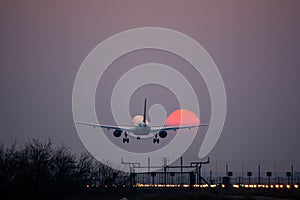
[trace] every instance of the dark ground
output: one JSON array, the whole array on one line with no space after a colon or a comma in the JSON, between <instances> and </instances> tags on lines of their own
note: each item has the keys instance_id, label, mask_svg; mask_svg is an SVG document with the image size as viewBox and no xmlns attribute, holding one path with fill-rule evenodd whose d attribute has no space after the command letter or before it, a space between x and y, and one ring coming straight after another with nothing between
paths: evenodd
<instances>
[{"instance_id":1,"label":"dark ground","mask_svg":"<svg viewBox=\"0 0 300 200\"><path fill-rule=\"evenodd\" d=\"M127 198L129 200L155 200L159 199L168 200L281 200L296 199L300 199L299 193L250 193L252 194L245 193L241 194L233 193L235 194L229 193L208 193L186 192L157 192L149 193L151 192L143 193L130 193L126 192L120 193L113 192L111 193L103 193L93 194L89 196L83 195L85 196L77 196L73 195L69 197L59 198L36 198L42 200L50 200L54 199L67 200L94 200L98 199L105 200L119 200L123 198Z\"/></svg>"}]
</instances>

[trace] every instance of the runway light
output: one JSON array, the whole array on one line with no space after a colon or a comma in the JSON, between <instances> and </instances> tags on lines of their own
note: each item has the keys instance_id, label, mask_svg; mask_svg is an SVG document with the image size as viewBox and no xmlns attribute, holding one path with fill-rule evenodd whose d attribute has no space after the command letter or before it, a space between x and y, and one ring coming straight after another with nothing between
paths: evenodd
<instances>
[{"instance_id":1,"label":"runway light","mask_svg":"<svg viewBox=\"0 0 300 200\"><path fill-rule=\"evenodd\" d=\"M186 184L168 184L166 185L161 183L159 184L147 184L137 183L133 186L136 187L146 187L144 188L150 187L154 187L161 188L166 187L170 188L183 187L185 188L190 187L199 188L197 187L203 188L207 188L209 187L214 188L219 186L223 188L227 187L226 186L225 184L220 184L222 185L216 184L209 185L207 184L196 184L192 185ZM290 189L292 188L299 189L299 184L292 185L288 184L269 184L271 185L265 184L233 184L232 187L237 188L247 188L251 189L256 188L267 188L265 189L272 188L281 189L285 188ZM88 188L92 187L91 185L87 184L86 187ZM117 187L117 185L113 184L112 187ZM122 185L121 187L126 187L126 185ZM106 184L104 187L108 187Z\"/></svg>"},{"instance_id":2,"label":"runway light","mask_svg":"<svg viewBox=\"0 0 300 200\"><path fill-rule=\"evenodd\" d=\"M176 187L178 186L173 184L170 184L166 185L166 187Z\"/></svg>"}]
</instances>

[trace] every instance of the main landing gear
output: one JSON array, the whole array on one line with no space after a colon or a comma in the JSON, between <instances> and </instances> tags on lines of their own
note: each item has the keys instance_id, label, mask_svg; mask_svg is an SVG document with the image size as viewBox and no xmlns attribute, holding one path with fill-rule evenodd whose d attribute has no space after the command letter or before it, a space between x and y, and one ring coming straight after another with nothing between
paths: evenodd
<instances>
[{"instance_id":1,"label":"main landing gear","mask_svg":"<svg viewBox=\"0 0 300 200\"><path fill-rule=\"evenodd\" d=\"M154 145L155 143L159 143L159 138L157 136L159 135L155 134L155 138L153 140Z\"/></svg>"},{"instance_id":2,"label":"main landing gear","mask_svg":"<svg viewBox=\"0 0 300 200\"><path fill-rule=\"evenodd\" d=\"M124 142L129 143L129 140L128 135L125 131L125 138L123 138L123 143L126 143Z\"/></svg>"}]
</instances>

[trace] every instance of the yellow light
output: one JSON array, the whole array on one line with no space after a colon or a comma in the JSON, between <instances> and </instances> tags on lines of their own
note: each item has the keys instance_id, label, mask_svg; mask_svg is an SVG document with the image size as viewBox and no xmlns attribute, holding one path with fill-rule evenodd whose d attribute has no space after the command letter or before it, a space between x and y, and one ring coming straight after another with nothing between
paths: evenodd
<instances>
[{"instance_id":1,"label":"yellow light","mask_svg":"<svg viewBox=\"0 0 300 200\"><path fill-rule=\"evenodd\" d=\"M176 187L176 185L171 184L167 184L169 185L166 185L166 187Z\"/></svg>"},{"instance_id":2,"label":"yellow light","mask_svg":"<svg viewBox=\"0 0 300 200\"><path fill-rule=\"evenodd\" d=\"M225 185L223 183L221 187L224 188L225 188Z\"/></svg>"},{"instance_id":3,"label":"yellow light","mask_svg":"<svg viewBox=\"0 0 300 200\"><path fill-rule=\"evenodd\" d=\"M258 186L260 189L261 187L264 188L264 185L260 184Z\"/></svg>"},{"instance_id":4,"label":"yellow light","mask_svg":"<svg viewBox=\"0 0 300 200\"><path fill-rule=\"evenodd\" d=\"M292 187L288 184L287 186L286 184L286 188L289 189Z\"/></svg>"},{"instance_id":5,"label":"yellow light","mask_svg":"<svg viewBox=\"0 0 300 200\"><path fill-rule=\"evenodd\" d=\"M238 184L234 184L233 187L235 188L239 188L239 185Z\"/></svg>"},{"instance_id":6,"label":"yellow light","mask_svg":"<svg viewBox=\"0 0 300 200\"><path fill-rule=\"evenodd\" d=\"M297 190L299 187L299 185L294 185L294 186Z\"/></svg>"},{"instance_id":7,"label":"yellow light","mask_svg":"<svg viewBox=\"0 0 300 200\"><path fill-rule=\"evenodd\" d=\"M213 188L217 187L217 185L215 184L212 185L209 186Z\"/></svg>"},{"instance_id":8,"label":"yellow light","mask_svg":"<svg viewBox=\"0 0 300 200\"><path fill-rule=\"evenodd\" d=\"M278 190L279 186L277 183L275 186Z\"/></svg>"}]
</instances>

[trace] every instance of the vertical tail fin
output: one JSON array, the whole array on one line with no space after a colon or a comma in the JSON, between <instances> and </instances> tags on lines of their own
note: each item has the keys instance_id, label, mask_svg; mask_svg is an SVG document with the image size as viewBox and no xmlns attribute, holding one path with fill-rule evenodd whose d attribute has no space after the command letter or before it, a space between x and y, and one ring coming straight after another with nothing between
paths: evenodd
<instances>
[{"instance_id":1,"label":"vertical tail fin","mask_svg":"<svg viewBox=\"0 0 300 200\"><path fill-rule=\"evenodd\" d=\"M146 123L146 106L147 100L145 97L144 108L144 112L143 119L143 123Z\"/></svg>"}]
</instances>

